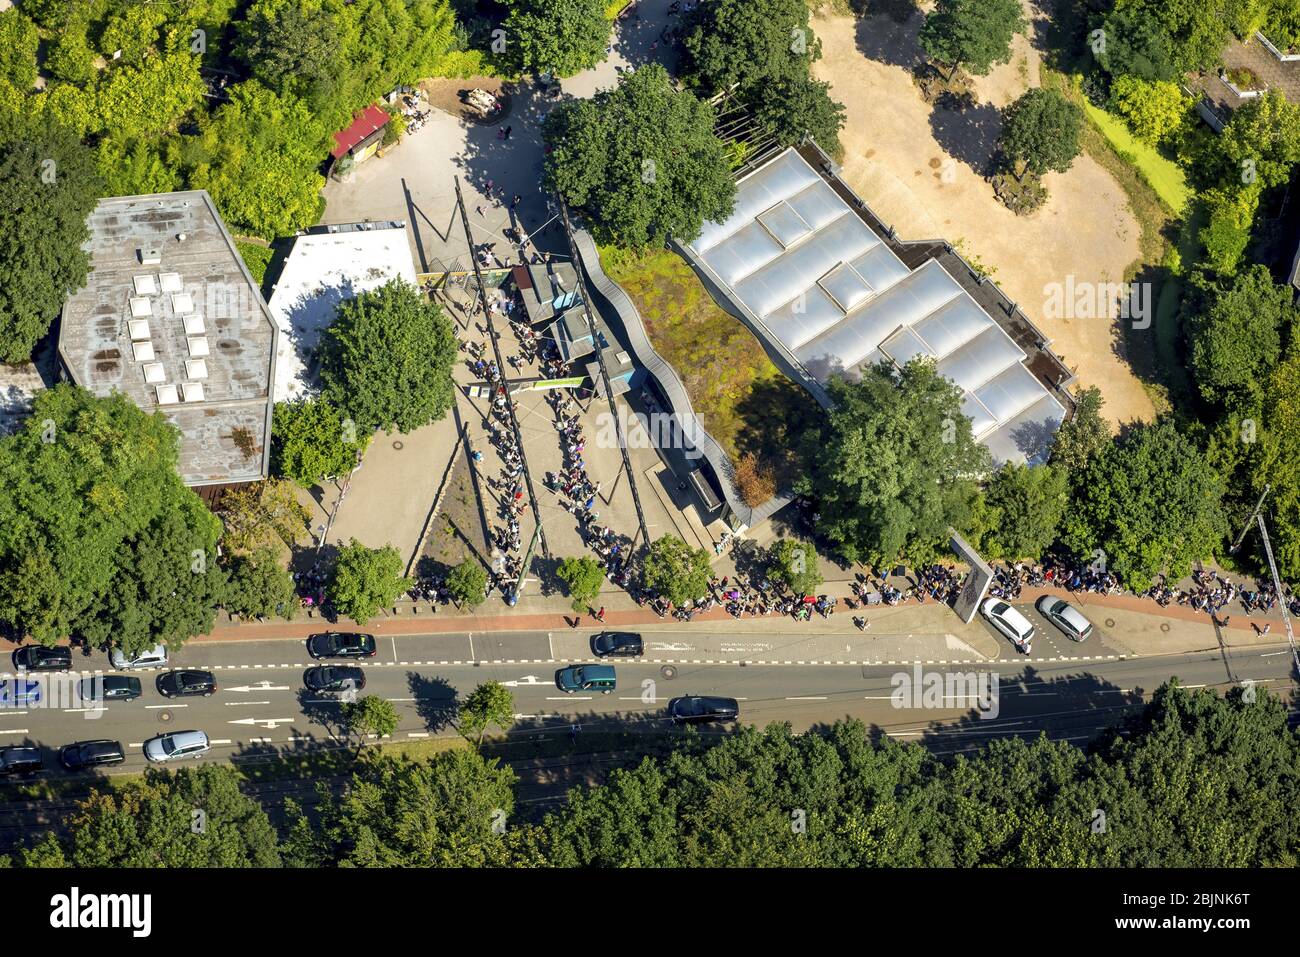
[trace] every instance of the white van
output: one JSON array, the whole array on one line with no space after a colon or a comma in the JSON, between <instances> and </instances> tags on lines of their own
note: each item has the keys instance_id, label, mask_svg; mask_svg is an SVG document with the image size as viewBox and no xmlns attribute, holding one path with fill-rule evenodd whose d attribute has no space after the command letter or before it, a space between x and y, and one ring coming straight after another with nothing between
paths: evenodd
<instances>
[{"instance_id":1,"label":"white van","mask_svg":"<svg viewBox=\"0 0 1300 957\"><path fill-rule=\"evenodd\" d=\"M981 613L996 629L1011 641L1022 654L1030 654L1032 649L1032 639L1035 629L1025 616L1008 603L998 598L989 598L981 605Z\"/></svg>"}]
</instances>

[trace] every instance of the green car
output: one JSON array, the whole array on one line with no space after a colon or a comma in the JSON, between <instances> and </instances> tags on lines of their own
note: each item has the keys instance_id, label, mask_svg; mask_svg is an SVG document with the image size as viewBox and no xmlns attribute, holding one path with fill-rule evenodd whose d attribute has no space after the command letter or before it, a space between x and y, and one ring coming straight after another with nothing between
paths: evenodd
<instances>
[{"instance_id":1,"label":"green car","mask_svg":"<svg viewBox=\"0 0 1300 957\"><path fill-rule=\"evenodd\" d=\"M616 676L614 667L606 665L581 665L567 667L557 672L556 679L557 687L566 693L571 694L581 691L590 691L597 690L604 694L610 694L616 687Z\"/></svg>"}]
</instances>

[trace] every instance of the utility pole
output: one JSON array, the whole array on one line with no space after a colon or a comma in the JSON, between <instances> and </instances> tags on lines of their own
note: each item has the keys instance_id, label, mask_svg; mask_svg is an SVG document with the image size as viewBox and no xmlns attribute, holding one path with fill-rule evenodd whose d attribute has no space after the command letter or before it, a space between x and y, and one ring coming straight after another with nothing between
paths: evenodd
<instances>
[{"instance_id":1,"label":"utility pole","mask_svg":"<svg viewBox=\"0 0 1300 957\"><path fill-rule=\"evenodd\" d=\"M1271 488L1270 483L1266 485L1258 500L1254 509L1244 526L1241 532L1229 550L1229 554L1235 554L1240 547L1252 523L1259 517L1262 505Z\"/></svg>"},{"instance_id":2,"label":"utility pole","mask_svg":"<svg viewBox=\"0 0 1300 957\"><path fill-rule=\"evenodd\" d=\"M487 298L486 289L475 253L475 247L458 176L454 180L458 210L465 233L471 263L478 291L478 301L483 313L494 355L503 380L507 367L500 349ZM547 559L551 558L543 529L539 507L524 449L522 435L509 393L506 393L506 411L522 464L522 470L530 501L531 510L534 516L537 537L540 541L543 554Z\"/></svg>"},{"instance_id":3,"label":"utility pole","mask_svg":"<svg viewBox=\"0 0 1300 957\"><path fill-rule=\"evenodd\" d=\"M1258 515L1257 520L1273 582L1280 608L1293 660L1296 675L1300 677L1300 655L1297 650L1286 598L1274 559L1263 515Z\"/></svg>"}]
</instances>

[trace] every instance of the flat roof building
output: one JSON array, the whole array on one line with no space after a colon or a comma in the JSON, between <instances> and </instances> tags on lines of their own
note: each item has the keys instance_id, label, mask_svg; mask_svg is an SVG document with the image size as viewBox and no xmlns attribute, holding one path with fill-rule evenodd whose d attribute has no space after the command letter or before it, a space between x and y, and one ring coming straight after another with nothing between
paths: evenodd
<instances>
[{"instance_id":1,"label":"flat roof building","mask_svg":"<svg viewBox=\"0 0 1300 957\"><path fill-rule=\"evenodd\" d=\"M277 328L260 293L206 190L101 199L88 220L91 270L85 285L65 301L58 340L59 361L75 383L102 397L120 391L146 411L163 413L182 433L178 471L187 486L212 487L264 479L268 473Z\"/></svg>"}]
</instances>

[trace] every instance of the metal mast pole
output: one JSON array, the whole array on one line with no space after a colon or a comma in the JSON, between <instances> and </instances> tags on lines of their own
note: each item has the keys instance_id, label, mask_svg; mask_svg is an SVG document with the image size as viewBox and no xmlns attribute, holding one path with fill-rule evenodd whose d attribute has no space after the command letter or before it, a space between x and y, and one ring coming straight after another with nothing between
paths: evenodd
<instances>
[{"instance_id":1,"label":"metal mast pole","mask_svg":"<svg viewBox=\"0 0 1300 957\"><path fill-rule=\"evenodd\" d=\"M1296 674L1300 676L1300 655L1297 650L1285 594L1282 589L1281 580L1274 559L1263 515L1258 515L1257 521L1281 611Z\"/></svg>"}]
</instances>

